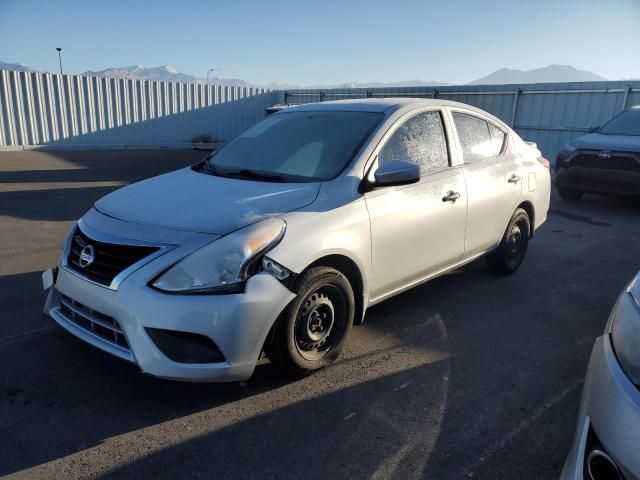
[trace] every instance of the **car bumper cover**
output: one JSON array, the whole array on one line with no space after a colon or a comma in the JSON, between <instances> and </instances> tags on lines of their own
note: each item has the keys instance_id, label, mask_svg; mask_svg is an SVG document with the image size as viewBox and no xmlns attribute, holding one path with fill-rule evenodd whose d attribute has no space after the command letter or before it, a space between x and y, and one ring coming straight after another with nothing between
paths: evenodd
<instances>
[{"instance_id":1,"label":"car bumper cover","mask_svg":"<svg viewBox=\"0 0 640 480\"><path fill-rule=\"evenodd\" d=\"M633 196L640 195L640 174L633 172L572 167L559 171L557 177L557 184L559 187L587 193L620 195Z\"/></svg>"},{"instance_id":2,"label":"car bumper cover","mask_svg":"<svg viewBox=\"0 0 640 480\"><path fill-rule=\"evenodd\" d=\"M246 281L245 293L221 295L170 295L155 290L147 286L145 281L134 274L115 291L93 284L61 268L54 286L50 290L45 310L56 322L71 333L98 348L137 365L145 373L164 378L193 381L234 381L247 379L253 372L267 334L280 313L295 295L271 275L263 271ZM150 329L180 332L190 339L204 337L210 341L212 351L218 349L219 355L210 357L219 360L214 363L177 362L167 356L167 347L161 345L165 352L153 341L149 333Z\"/></svg>"},{"instance_id":3,"label":"car bumper cover","mask_svg":"<svg viewBox=\"0 0 640 480\"><path fill-rule=\"evenodd\" d=\"M622 370L615 355L609 333L596 340L590 360L582 398L578 420L578 426L573 446L564 466L561 477L562 480L583 480L585 459L589 454L588 436L591 428L606 452L614 461L626 480L640 480L640 391L628 378Z\"/></svg>"}]
</instances>

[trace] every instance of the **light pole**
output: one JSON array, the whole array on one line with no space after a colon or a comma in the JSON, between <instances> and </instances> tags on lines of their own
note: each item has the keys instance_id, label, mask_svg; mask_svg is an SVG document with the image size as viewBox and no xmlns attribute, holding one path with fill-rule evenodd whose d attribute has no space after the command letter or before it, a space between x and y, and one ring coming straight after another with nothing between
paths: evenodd
<instances>
[{"instance_id":1,"label":"light pole","mask_svg":"<svg viewBox=\"0 0 640 480\"><path fill-rule=\"evenodd\" d=\"M63 75L62 66L61 58L61 54L62 48L60 47L56 47L57 53L58 51L59 61L60 75Z\"/></svg>"},{"instance_id":2,"label":"light pole","mask_svg":"<svg viewBox=\"0 0 640 480\"><path fill-rule=\"evenodd\" d=\"M210 73L221 69L217 67L216 68L212 68L207 71L207 86L209 83L209 77Z\"/></svg>"}]
</instances>

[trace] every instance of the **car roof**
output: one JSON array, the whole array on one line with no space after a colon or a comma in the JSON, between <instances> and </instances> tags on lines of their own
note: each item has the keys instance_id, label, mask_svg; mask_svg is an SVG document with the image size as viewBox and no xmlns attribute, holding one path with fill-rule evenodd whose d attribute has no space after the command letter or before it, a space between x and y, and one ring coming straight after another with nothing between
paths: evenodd
<instances>
[{"instance_id":1,"label":"car roof","mask_svg":"<svg viewBox=\"0 0 640 480\"><path fill-rule=\"evenodd\" d=\"M469 105L446 100L413 98L405 97L391 97L387 98L351 99L310 103L289 107L285 111L358 111L369 112L390 113L400 109L408 107L435 106L450 106L461 107L485 113Z\"/></svg>"}]
</instances>

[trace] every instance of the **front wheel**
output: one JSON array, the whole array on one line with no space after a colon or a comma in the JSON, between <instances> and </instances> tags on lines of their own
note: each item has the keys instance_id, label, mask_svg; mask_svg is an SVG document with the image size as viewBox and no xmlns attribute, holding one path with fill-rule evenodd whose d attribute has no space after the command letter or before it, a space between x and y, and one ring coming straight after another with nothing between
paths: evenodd
<instances>
[{"instance_id":1,"label":"front wheel","mask_svg":"<svg viewBox=\"0 0 640 480\"><path fill-rule=\"evenodd\" d=\"M282 313L276 322L265 349L265 353L272 362L285 369L301 375L308 375L328 366L335 361L342 349L353 324L355 308L354 293L348 280L341 272L329 267L313 267L302 274L296 283L297 296Z\"/></svg>"},{"instance_id":2,"label":"front wheel","mask_svg":"<svg viewBox=\"0 0 640 480\"><path fill-rule=\"evenodd\" d=\"M520 267L526 253L530 236L530 222L529 217L525 210L518 208L514 213L511 219L504 235L497 249L487 255L486 260L491 271L496 274L505 275L513 273Z\"/></svg>"}]
</instances>

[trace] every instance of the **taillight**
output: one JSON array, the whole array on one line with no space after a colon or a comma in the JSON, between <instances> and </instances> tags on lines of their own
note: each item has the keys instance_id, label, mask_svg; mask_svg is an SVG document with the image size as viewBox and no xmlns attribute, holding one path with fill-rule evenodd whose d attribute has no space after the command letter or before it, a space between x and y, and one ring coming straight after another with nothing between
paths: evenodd
<instances>
[{"instance_id":1,"label":"taillight","mask_svg":"<svg viewBox=\"0 0 640 480\"><path fill-rule=\"evenodd\" d=\"M546 168L549 170L551 169L551 165L550 163L545 157L541 156L536 159Z\"/></svg>"}]
</instances>

